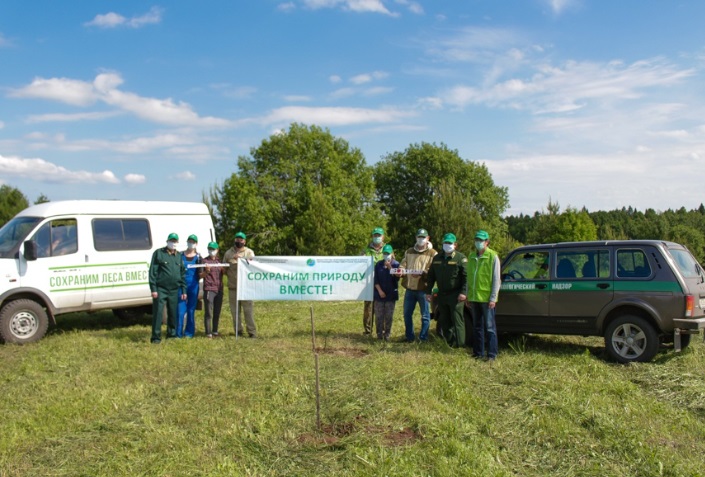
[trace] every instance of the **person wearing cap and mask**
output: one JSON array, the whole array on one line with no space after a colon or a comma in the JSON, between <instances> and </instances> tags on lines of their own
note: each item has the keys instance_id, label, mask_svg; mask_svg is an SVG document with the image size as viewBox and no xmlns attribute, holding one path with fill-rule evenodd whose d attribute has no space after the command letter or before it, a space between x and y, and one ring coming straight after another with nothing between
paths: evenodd
<instances>
[{"instance_id":1,"label":"person wearing cap and mask","mask_svg":"<svg viewBox=\"0 0 705 477\"><path fill-rule=\"evenodd\" d=\"M205 305L204 316L205 333L208 339L218 335L219 320L222 306L223 296L223 276L225 272L225 267L212 267L209 265L216 265L221 263L218 257L219 246L217 242L210 242L207 247L208 249L208 256L203 258L202 262L205 266L200 273L201 278L203 278L203 289Z\"/></svg>"},{"instance_id":2,"label":"person wearing cap and mask","mask_svg":"<svg viewBox=\"0 0 705 477\"><path fill-rule=\"evenodd\" d=\"M244 314L247 332L251 338L256 338L257 332L254 317L254 310L253 301L237 301L237 270L238 260L243 259L248 260L255 257L254 252L249 248L245 246L246 242L246 235L242 232L238 232L235 236L234 246L227 250L223 258L223 263L231 264L227 269L228 285L230 308L232 316L234 329L238 335L243 335L242 315ZM238 302L240 310L244 313L238 315L237 313ZM236 319L239 315L240 319Z\"/></svg>"},{"instance_id":3,"label":"person wearing cap and mask","mask_svg":"<svg viewBox=\"0 0 705 477\"><path fill-rule=\"evenodd\" d=\"M438 253L433 248L427 231L421 227L416 234L416 242L414 246L407 249L401 262L400 268L414 271L404 275L402 279L402 285L406 290L404 298L403 311L405 327L405 340L412 343L415 339L415 333L413 321L413 315L417 302L420 309L422 323L419 338L422 342L428 341L428 332L430 324L430 307L425 297L427 274L433 258Z\"/></svg>"},{"instance_id":4,"label":"person wearing cap and mask","mask_svg":"<svg viewBox=\"0 0 705 477\"><path fill-rule=\"evenodd\" d=\"M186 300L186 270L181 255L176 248L180 239L175 232L168 235L166 247L155 250L150 263L149 274L149 285L153 301L151 344L161 343L161 329L163 312L165 305L167 309L167 338L177 338L178 304L178 299Z\"/></svg>"},{"instance_id":5,"label":"person wearing cap and mask","mask_svg":"<svg viewBox=\"0 0 705 477\"><path fill-rule=\"evenodd\" d=\"M383 254L382 250L385 245L384 240L384 230L380 227L376 227L371 234L371 240L361 255L373 257L373 264L378 262L383 259ZM373 302L369 301L364 301L363 318L364 335L368 335L372 333L373 321Z\"/></svg>"},{"instance_id":6,"label":"person wearing cap and mask","mask_svg":"<svg viewBox=\"0 0 705 477\"><path fill-rule=\"evenodd\" d=\"M464 304L467 297L467 259L465 255L457 251L456 236L452 233L446 233L443 238L443 252L436 255L433 259L429 270L426 291L426 298L429 303L433 296L434 283L437 285L438 322L444 338L450 346L465 347L465 326L463 314Z\"/></svg>"},{"instance_id":7,"label":"person wearing cap and mask","mask_svg":"<svg viewBox=\"0 0 705 477\"><path fill-rule=\"evenodd\" d=\"M394 259L392 246L388 244L382 248L383 258L375 264L374 273L374 313L376 320L376 332L379 340L389 341L390 337L395 306L398 299L398 287L399 277L391 274L391 269L399 267L399 262Z\"/></svg>"},{"instance_id":8,"label":"person wearing cap and mask","mask_svg":"<svg viewBox=\"0 0 705 477\"><path fill-rule=\"evenodd\" d=\"M197 268L190 268L187 266L201 264L202 260L201 255L197 252L198 236L191 234L187 240L187 250L181 253L182 258L186 272L186 300L179 300L178 307L177 337L184 337L192 338L195 334L195 313L198 300L200 275Z\"/></svg>"},{"instance_id":9,"label":"person wearing cap and mask","mask_svg":"<svg viewBox=\"0 0 705 477\"><path fill-rule=\"evenodd\" d=\"M487 342L487 356L488 360L494 360L498 353L498 345L495 315L495 308L501 283L500 274L500 260L498 254L488 247L490 236L485 230L479 230L476 234L474 243L476 252L469 256L467 269L469 285L468 299L473 317L473 357L480 359L485 356L485 343Z\"/></svg>"}]
</instances>

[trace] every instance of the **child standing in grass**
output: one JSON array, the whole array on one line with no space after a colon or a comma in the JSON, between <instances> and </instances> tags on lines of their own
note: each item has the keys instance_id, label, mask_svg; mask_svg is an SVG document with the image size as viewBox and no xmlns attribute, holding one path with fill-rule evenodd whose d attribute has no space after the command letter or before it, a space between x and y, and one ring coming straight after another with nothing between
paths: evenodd
<instances>
[{"instance_id":1,"label":"child standing in grass","mask_svg":"<svg viewBox=\"0 0 705 477\"><path fill-rule=\"evenodd\" d=\"M388 244L382 248L383 258L375 264L374 275L374 300L373 307L376 320L376 330L378 339L382 340L389 341L391 332L394 311L396 302L399 298L398 291L398 287L399 277L391 274L391 268L399 268L399 262L394 259L392 246Z\"/></svg>"}]
</instances>

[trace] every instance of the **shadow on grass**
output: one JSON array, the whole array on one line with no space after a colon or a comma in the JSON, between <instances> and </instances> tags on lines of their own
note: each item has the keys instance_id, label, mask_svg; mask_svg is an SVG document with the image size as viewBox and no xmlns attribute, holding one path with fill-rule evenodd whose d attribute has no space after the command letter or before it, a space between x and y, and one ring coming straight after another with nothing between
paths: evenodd
<instances>
[{"instance_id":1,"label":"shadow on grass","mask_svg":"<svg viewBox=\"0 0 705 477\"><path fill-rule=\"evenodd\" d=\"M50 327L47 336L79 331L120 331L119 336L115 336L116 339L128 339L134 341L141 341L149 338L149 329L151 326L151 315L146 315L142 318L136 319L121 319L117 317L110 311L101 311L93 313L80 312L61 315L56 318L56 325Z\"/></svg>"}]
</instances>

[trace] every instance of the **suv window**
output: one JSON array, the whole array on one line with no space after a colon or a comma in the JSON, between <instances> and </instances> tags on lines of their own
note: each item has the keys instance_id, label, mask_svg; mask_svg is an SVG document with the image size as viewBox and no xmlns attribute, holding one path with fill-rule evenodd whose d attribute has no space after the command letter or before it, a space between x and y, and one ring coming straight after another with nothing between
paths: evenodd
<instances>
[{"instance_id":1,"label":"suv window","mask_svg":"<svg viewBox=\"0 0 705 477\"><path fill-rule=\"evenodd\" d=\"M60 219L45 223L34 235L32 238L37 244L37 258L66 255L76 253L78 249L77 244L77 223L76 219Z\"/></svg>"},{"instance_id":2,"label":"suv window","mask_svg":"<svg viewBox=\"0 0 705 477\"><path fill-rule=\"evenodd\" d=\"M151 249L152 244L149 223L146 219L95 219L92 221L94 244L95 250L100 251L146 250Z\"/></svg>"},{"instance_id":3,"label":"suv window","mask_svg":"<svg viewBox=\"0 0 705 477\"><path fill-rule=\"evenodd\" d=\"M556 273L556 278L561 279L585 278L585 279L608 278L610 275L610 260L608 250L585 250L583 251L558 251L556 258L557 262Z\"/></svg>"},{"instance_id":4,"label":"suv window","mask_svg":"<svg viewBox=\"0 0 705 477\"><path fill-rule=\"evenodd\" d=\"M646 255L644 251L640 249L621 249L617 251L617 277L622 278L645 278L651 276L651 268ZM692 271L696 271L694 267Z\"/></svg>"},{"instance_id":5,"label":"suv window","mask_svg":"<svg viewBox=\"0 0 705 477\"><path fill-rule=\"evenodd\" d=\"M685 278L693 278L699 276L699 266L690 253L684 250L669 249L669 251L673 257L678 269Z\"/></svg>"},{"instance_id":6,"label":"suv window","mask_svg":"<svg viewBox=\"0 0 705 477\"><path fill-rule=\"evenodd\" d=\"M502 278L506 280L547 280L549 277L549 253L544 251L538 251L514 255L509 262L505 264L501 274Z\"/></svg>"}]
</instances>

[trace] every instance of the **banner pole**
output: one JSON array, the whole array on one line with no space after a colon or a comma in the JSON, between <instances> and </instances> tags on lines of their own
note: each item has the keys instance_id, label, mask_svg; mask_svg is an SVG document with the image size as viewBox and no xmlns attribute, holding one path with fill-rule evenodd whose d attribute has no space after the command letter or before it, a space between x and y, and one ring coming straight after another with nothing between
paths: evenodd
<instances>
[{"instance_id":1,"label":"banner pole","mask_svg":"<svg viewBox=\"0 0 705 477\"><path fill-rule=\"evenodd\" d=\"M315 369L316 391L316 427L319 432L321 430L320 413L320 392L319 369L319 358L318 353L316 348L315 331L315 324L314 317L313 306L310 307L311 322L312 344L312 348L314 355Z\"/></svg>"}]
</instances>

